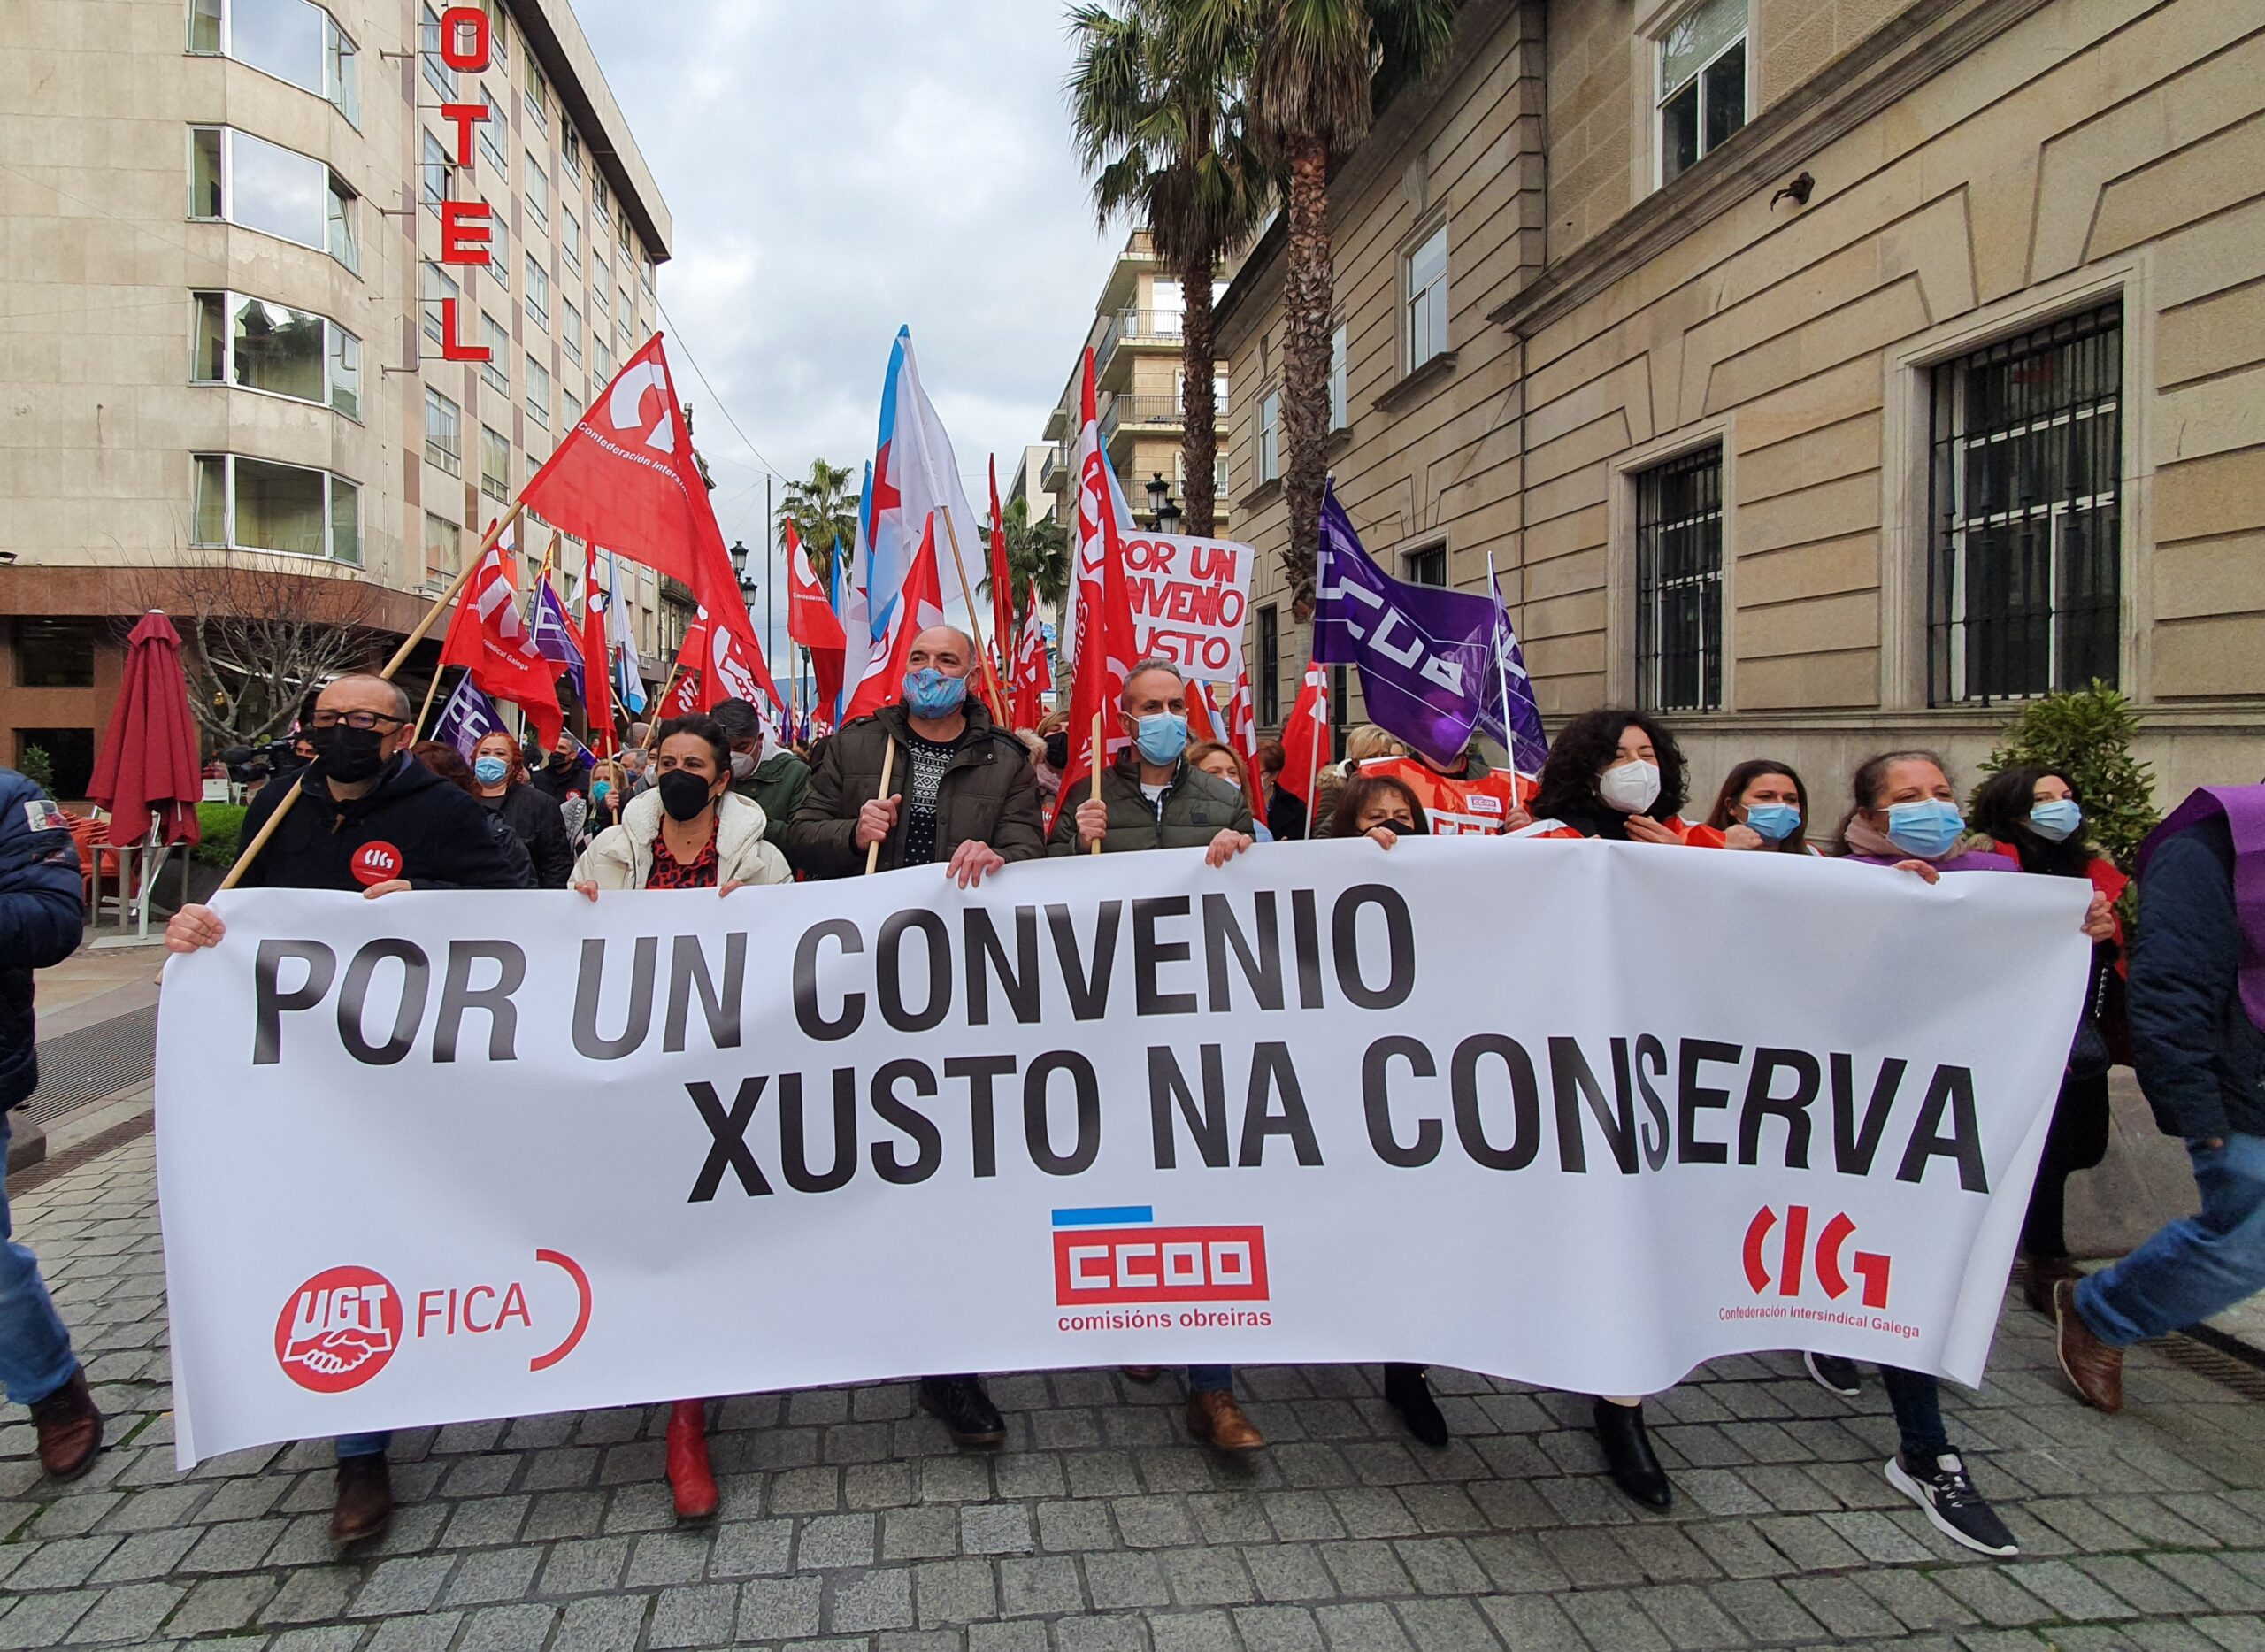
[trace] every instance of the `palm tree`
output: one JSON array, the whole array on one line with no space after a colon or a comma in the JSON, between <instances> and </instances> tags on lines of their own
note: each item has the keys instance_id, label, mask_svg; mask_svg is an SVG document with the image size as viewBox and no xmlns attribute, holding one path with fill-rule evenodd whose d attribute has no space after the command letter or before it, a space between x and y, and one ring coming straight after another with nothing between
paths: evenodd
<instances>
[{"instance_id":1,"label":"palm tree","mask_svg":"<svg viewBox=\"0 0 2265 1652\"><path fill-rule=\"evenodd\" d=\"M1068 83L1077 151L1093 183L1097 217L1103 225L1122 214L1147 231L1158 256L1179 277L1182 296L1183 451L1187 532L1206 537L1215 531L1216 397L1212 285L1221 255L1245 242L1261 224L1276 195L1276 177L1250 142L1240 88L1251 66L1250 0L1087 0L1068 14L1079 51Z\"/></svg>"},{"instance_id":2,"label":"palm tree","mask_svg":"<svg viewBox=\"0 0 2265 1652\"><path fill-rule=\"evenodd\" d=\"M1029 519L1027 501L1018 495L1003 510L1009 572L1013 587L1013 610L1017 631L1027 616L1031 587L1034 580L1040 600L1058 609L1069 592L1070 557L1066 530L1062 521L1050 515L1033 522ZM982 594L988 598L994 583L987 572L979 583ZM1004 645L1010 652L1014 642L1010 636Z\"/></svg>"},{"instance_id":3,"label":"palm tree","mask_svg":"<svg viewBox=\"0 0 2265 1652\"><path fill-rule=\"evenodd\" d=\"M1450 44L1456 0L1248 0L1261 16L1248 95L1257 134L1287 170L1282 417L1287 447L1283 484L1291 534L1283 559L1299 618L1310 614L1318 541L1318 514L1324 481L1332 276L1328 210L1328 164L1367 135L1375 112L1405 87L1426 78L1443 64Z\"/></svg>"},{"instance_id":4,"label":"palm tree","mask_svg":"<svg viewBox=\"0 0 2265 1652\"><path fill-rule=\"evenodd\" d=\"M848 557L853 547L857 513L857 496L852 488L853 472L849 467L836 467L820 458L813 459L807 480L786 481L777 516L781 522L792 521L813 571L824 580L829 578L835 557Z\"/></svg>"}]
</instances>

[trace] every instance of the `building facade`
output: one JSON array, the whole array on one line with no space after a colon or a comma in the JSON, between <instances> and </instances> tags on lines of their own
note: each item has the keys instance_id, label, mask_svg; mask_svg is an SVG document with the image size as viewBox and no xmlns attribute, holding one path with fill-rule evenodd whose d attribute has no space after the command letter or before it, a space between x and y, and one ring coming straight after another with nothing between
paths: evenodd
<instances>
[{"instance_id":1,"label":"building facade","mask_svg":"<svg viewBox=\"0 0 2265 1652\"><path fill-rule=\"evenodd\" d=\"M1387 110L1331 184L1337 308L1330 448L1336 487L1372 554L1401 577L1478 590L1498 568L1548 721L1605 703L1658 709L1676 726L1707 795L1731 762L1764 754L1798 764L1834 818L1854 761L1890 744L1936 746L1968 774L2024 699L2100 680L2138 703L2161 796L2265 772L2265 14L2249 7L2113 0L1472 0L1446 70ZM1280 229L1263 238L1221 305L1220 342L1240 393L1230 426L1238 534L1262 551L1249 644L1263 721L1286 711L1309 647L1278 568L1287 529L1279 489Z\"/></svg>"},{"instance_id":2,"label":"building facade","mask_svg":"<svg viewBox=\"0 0 2265 1652\"><path fill-rule=\"evenodd\" d=\"M11 9L0 73L18 90L0 127L16 162L0 178L1 368L13 410L4 452L10 510L0 515L0 758L45 749L61 795L77 795L116 692L125 625L148 606L167 607L187 634L189 610L234 595L365 629L379 658L407 633L595 392L657 327L655 269L669 255L670 217L566 0L485 0L491 50L482 73L449 67L433 0L115 0L114 4ZM449 201L484 201L493 212L487 267L441 261L441 212ZM624 595L648 660L661 647L662 591L649 571L623 563ZM550 550L551 530L530 519L518 537L523 576ZM443 299L455 299L456 344L488 347L487 362L444 358ZM581 547L559 548L562 596L580 590ZM488 119L464 124L465 157L444 105L484 104ZM421 688L435 648L429 643L403 677Z\"/></svg>"}]
</instances>

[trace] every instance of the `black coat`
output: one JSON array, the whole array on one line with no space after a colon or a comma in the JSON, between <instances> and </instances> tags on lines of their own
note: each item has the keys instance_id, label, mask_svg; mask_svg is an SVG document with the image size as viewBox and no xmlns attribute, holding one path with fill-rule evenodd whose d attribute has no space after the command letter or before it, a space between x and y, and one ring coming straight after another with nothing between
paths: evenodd
<instances>
[{"instance_id":1,"label":"black coat","mask_svg":"<svg viewBox=\"0 0 2265 1652\"><path fill-rule=\"evenodd\" d=\"M2265 1135L2265 1036L2245 1011L2238 984L2244 940L2234 902L2231 839L2223 819L2206 820L2159 845L2140 879L2139 918L2128 966L2129 1017L2139 1081L2161 1129L2191 1141L2223 1137L2230 1133Z\"/></svg>"},{"instance_id":2,"label":"black coat","mask_svg":"<svg viewBox=\"0 0 2265 1652\"><path fill-rule=\"evenodd\" d=\"M483 806L500 817L524 847L532 864L534 887L564 889L574 859L559 801L530 783L511 786L500 799L481 799Z\"/></svg>"},{"instance_id":3,"label":"black coat","mask_svg":"<svg viewBox=\"0 0 2265 1652\"><path fill-rule=\"evenodd\" d=\"M854 842L861 805L881 795L879 781L886 753L895 745L889 793L904 794L910 780L902 743L909 733L909 718L902 704L892 704L839 729L825 745L794 821L765 832L795 869L815 880L862 874L867 852ZM993 725L984 706L971 699L965 703L966 725L939 790L935 863L941 866L963 841L982 841L1010 863L1044 856L1043 809L1027 749L1012 734ZM897 868L909 809L881 848L880 869Z\"/></svg>"},{"instance_id":4,"label":"black coat","mask_svg":"<svg viewBox=\"0 0 2265 1652\"><path fill-rule=\"evenodd\" d=\"M531 773L529 783L557 803L563 803L568 795L577 794L587 795L590 773L575 757L561 757L554 754L546 759L542 766Z\"/></svg>"},{"instance_id":5,"label":"black coat","mask_svg":"<svg viewBox=\"0 0 2265 1652\"><path fill-rule=\"evenodd\" d=\"M19 1104L37 1087L37 1069L34 1005L34 971L59 964L78 946L81 934L81 874L79 853L67 828L47 823L60 817L40 788L18 772L0 766L0 1112Z\"/></svg>"},{"instance_id":6,"label":"black coat","mask_svg":"<svg viewBox=\"0 0 2265 1652\"><path fill-rule=\"evenodd\" d=\"M307 789L242 880L244 887L326 888L356 892L384 879L374 874L387 868L418 889L459 888L509 889L524 887L495 838L479 802L404 753L399 754L368 795L341 803L331 798L317 768L308 770ZM264 787L246 811L241 835L248 845L280 803L290 784L282 780ZM357 868L357 862L365 848L374 850Z\"/></svg>"}]
</instances>

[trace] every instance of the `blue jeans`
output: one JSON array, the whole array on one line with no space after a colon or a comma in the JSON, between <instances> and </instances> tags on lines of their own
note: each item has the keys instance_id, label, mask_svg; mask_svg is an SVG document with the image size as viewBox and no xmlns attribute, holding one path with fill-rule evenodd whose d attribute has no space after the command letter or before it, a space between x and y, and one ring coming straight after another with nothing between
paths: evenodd
<instances>
[{"instance_id":1,"label":"blue jeans","mask_svg":"<svg viewBox=\"0 0 2265 1652\"><path fill-rule=\"evenodd\" d=\"M61 1388L78 1368L68 1334L55 1310L32 1251L14 1241L4 1189L4 1166L11 1130L6 1111L0 1110L0 1385L9 1400L28 1406Z\"/></svg>"},{"instance_id":2,"label":"blue jeans","mask_svg":"<svg viewBox=\"0 0 2265 1652\"><path fill-rule=\"evenodd\" d=\"M1896 1419L1902 1454L1916 1462L1931 1466L1936 1457L1950 1449L1941 1415L1939 1382L1933 1375L1884 1365L1878 1371Z\"/></svg>"},{"instance_id":3,"label":"blue jeans","mask_svg":"<svg viewBox=\"0 0 2265 1652\"><path fill-rule=\"evenodd\" d=\"M1193 1395L1209 1392L1228 1392L1232 1387L1232 1367L1228 1365L1209 1365L1186 1367L1186 1382L1189 1394Z\"/></svg>"},{"instance_id":4,"label":"blue jeans","mask_svg":"<svg viewBox=\"0 0 2265 1652\"><path fill-rule=\"evenodd\" d=\"M337 1437L335 1441L336 1456L341 1460L353 1457L382 1455L388 1448L392 1431L380 1431L370 1433Z\"/></svg>"},{"instance_id":5,"label":"blue jeans","mask_svg":"<svg viewBox=\"0 0 2265 1652\"><path fill-rule=\"evenodd\" d=\"M2188 1143L2201 1204L2199 1215L2171 1221L2121 1261L2082 1280L2075 1289L2076 1302L2084 1323L2103 1341L2120 1348L2207 1319L2265 1287L2265 1136L2231 1133L2216 1150Z\"/></svg>"}]
</instances>

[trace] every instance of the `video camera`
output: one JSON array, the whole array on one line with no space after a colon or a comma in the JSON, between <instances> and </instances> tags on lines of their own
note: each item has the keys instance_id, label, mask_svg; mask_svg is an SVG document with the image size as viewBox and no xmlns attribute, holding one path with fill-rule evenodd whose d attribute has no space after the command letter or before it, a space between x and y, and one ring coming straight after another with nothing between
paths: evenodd
<instances>
[{"instance_id":1,"label":"video camera","mask_svg":"<svg viewBox=\"0 0 2265 1652\"><path fill-rule=\"evenodd\" d=\"M232 780L240 785L248 785L275 777L290 774L305 766L308 760L296 751L293 736L285 736L257 745L238 745L222 749L215 756L226 768Z\"/></svg>"}]
</instances>

